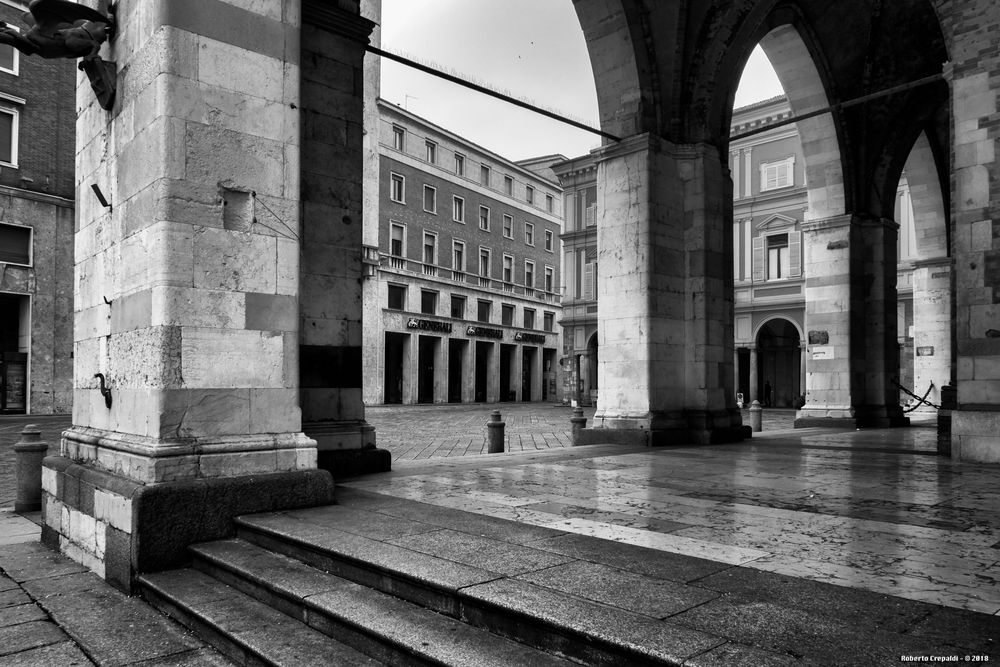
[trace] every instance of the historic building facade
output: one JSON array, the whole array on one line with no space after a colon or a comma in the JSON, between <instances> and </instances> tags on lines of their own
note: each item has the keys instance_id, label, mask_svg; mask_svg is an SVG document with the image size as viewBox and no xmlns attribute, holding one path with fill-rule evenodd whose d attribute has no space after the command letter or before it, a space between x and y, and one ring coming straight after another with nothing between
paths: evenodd
<instances>
[{"instance_id":1,"label":"historic building facade","mask_svg":"<svg viewBox=\"0 0 1000 667\"><path fill-rule=\"evenodd\" d=\"M0 413L69 413L72 407L73 285L75 74L72 62L25 57L8 45L0 45ZM0 1L0 19L14 26L21 25L27 3Z\"/></svg>"},{"instance_id":2,"label":"historic building facade","mask_svg":"<svg viewBox=\"0 0 1000 667\"><path fill-rule=\"evenodd\" d=\"M554 169L564 189L563 270L563 316L560 323L563 331L563 390L566 397L583 405L593 405L598 392L597 299L596 287L597 267L597 172L595 160L589 156L583 156L554 165Z\"/></svg>"},{"instance_id":3,"label":"historic building facade","mask_svg":"<svg viewBox=\"0 0 1000 667\"><path fill-rule=\"evenodd\" d=\"M729 165L733 186L733 231L735 387L745 406L755 399L774 407L802 407L807 370L804 285L807 268L803 263L801 224L808 205L802 149L796 124L786 124L792 114L787 99L781 96L733 110ZM597 372L598 353L597 332L597 168L594 156L586 155L554 165L564 190L563 275L563 350L564 392L586 406L594 403L598 395ZM927 386L914 387L913 266L917 256L913 213L905 172L897 192L895 221L899 224L897 287L901 385L923 393ZM947 383L947 375L936 378L936 388Z\"/></svg>"},{"instance_id":4,"label":"historic building facade","mask_svg":"<svg viewBox=\"0 0 1000 667\"><path fill-rule=\"evenodd\" d=\"M543 176L546 166L533 159L522 165L511 162L394 105L379 101L378 246L366 249L364 348L365 404L525 401L558 401L563 395L558 378L560 295L559 239L563 201L559 185ZM563 156L552 156L547 162L562 160Z\"/></svg>"}]
</instances>

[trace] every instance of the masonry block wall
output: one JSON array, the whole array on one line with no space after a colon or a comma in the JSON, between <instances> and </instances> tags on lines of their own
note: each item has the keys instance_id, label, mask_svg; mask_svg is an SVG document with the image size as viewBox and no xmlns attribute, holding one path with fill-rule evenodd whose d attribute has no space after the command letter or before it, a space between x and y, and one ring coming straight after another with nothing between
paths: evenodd
<instances>
[{"instance_id":1,"label":"masonry block wall","mask_svg":"<svg viewBox=\"0 0 1000 667\"><path fill-rule=\"evenodd\" d=\"M952 90L952 194L955 318L957 401L952 423L952 445L955 458L1000 463L1000 343L1000 165L997 161L997 144L1000 139L1000 44L995 37L999 14L995 3L988 0L955 0L945 5L944 28L951 41L951 62L946 71Z\"/></svg>"}]
</instances>

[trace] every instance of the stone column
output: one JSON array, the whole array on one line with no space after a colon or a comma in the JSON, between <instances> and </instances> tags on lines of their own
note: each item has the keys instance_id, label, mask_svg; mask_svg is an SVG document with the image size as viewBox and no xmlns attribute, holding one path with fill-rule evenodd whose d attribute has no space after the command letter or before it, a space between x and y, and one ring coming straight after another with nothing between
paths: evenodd
<instances>
[{"instance_id":1,"label":"stone column","mask_svg":"<svg viewBox=\"0 0 1000 667\"><path fill-rule=\"evenodd\" d=\"M852 270L851 245L854 228L852 215L841 215L828 219L802 222L805 275L805 319L808 371L804 387L805 405L797 412L795 424L801 426L829 423L833 420L853 420L855 415L851 390L851 378L856 369L851 361L851 314L860 312L860 306L852 301L851 278Z\"/></svg>"},{"instance_id":2,"label":"stone column","mask_svg":"<svg viewBox=\"0 0 1000 667\"><path fill-rule=\"evenodd\" d=\"M353 458L357 451L374 447L375 431L365 420L362 392L362 289L365 234L362 177L367 165L364 141L364 83L366 79L364 46L375 24L357 14L334 7L357 6L358 1L334 4L318 0L304 0L301 37L302 65L301 113L302 153L302 226L299 360L302 373L300 396L304 431L318 443L320 467L333 469L343 457Z\"/></svg>"},{"instance_id":3,"label":"stone column","mask_svg":"<svg viewBox=\"0 0 1000 667\"><path fill-rule=\"evenodd\" d=\"M448 403L448 390L449 362L450 352L447 338L439 337L435 337L435 348L434 361L435 365L434 380L434 403Z\"/></svg>"},{"instance_id":4,"label":"stone column","mask_svg":"<svg viewBox=\"0 0 1000 667\"><path fill-rule=\"evenodd\" d=\"M531 365L531 386L532 394L528 399L532 401L541 401L543 395L544 371L544 348L540 346L533 347L534 353Z\"/></svg>"},{"instance_id":5,"label":"stone column","mask_svg":"<svg viewBox=\"0 0 1000 667\"><path fill-rule=\"evenodd\" d=\"M475 403L475 341L470 339L466 343L462 349L462 372L463 376L462 393L462 403Z\"/></svg>"},{"instance_id":6,"label":"stone column","mask_svg":"<svg viewBox=\"0 0 1000 667\"><path fill-rule=\"evenodd\" d=\"M734 348L733 353L733 369L734 387L734 391L739 392L739 353L738 349Z\"/></svg>"},{"instance_id":7,"label":"stone column","mask_svg":"<svg viewBox=\"0 0 1000 667\"><path fill-rule=\"evenodd\" d=\"M321 504L333 499L330 474L316 469L316 443L303 434L299 407L300 185L300 13L297 1L265 0L241 6L215 0L124 0L117 4L118 35L101 56L118 64L118 98L111 112L101 109L82 76L77 89L77 209L73 426L64 433L60 456L45 460L43 542L58 547L120 588L130 590L136 574L181 564L187 544L230 535L233 514ZM90 189L97 185L114 206L103 209ZM358 19L344 10L344 20Z\"/></svg>"},{"instance_id":8,"label":"stone column","mask_svg":"<svg viewBox=\"0 0 1000 667\"><path fill-rule=\"evenodd\" d=\"M800 393L804 395L806 390L808 362L808 350L807 346L804 342L800 347Z\"/></svg>"},{"instance_id":9,"label":"stone column","mask_svg":"<svg viewBox=\"0 0 1000 667\"><path fill-rule=\"evenodd\" d=\"M759 400L758 391L759 380L758 369L758 353L756 345L750 347L749 360L749 396L746 403L751 403L755 400Z\"/></svg>"},{"instance_id":10,"label":"stone column","mask_svg":"<svg viewBox=\"0 0 1000 667\"><path fill-rule=\"evenodd\" d=\"M952 412L952 455L954 459L995 463L1000 462L1000 357L1000 218L996 203L1000 198L1000 165L997 161L996 148L1000 133L999 83L995 74L1000 68L1000 46L992 35L984 31L966 31L956 41L951 65L945 69L952 85L952 185L955 318L957 409ZM953 10L956 15L967 12L968 16L956 16L955 24L964 25L985 14L993 6L986 0L970 1Z\"/></svg>"},{"instance_id":11,"label":"stone column","mask_svg":"<svg viewBox=\"0 0 1000 667\"><path fill-rule=\"evenodd\" d=\"M523 355L524 346L517 343L514 347L514 353L512 362L510 368L510 385L515 395L514 401L519 401L528 400L528 397L522 396L523 390L524 354ZM502 396L501 400L508 398Z\"/></svg>"},{"instance_id":12,"label":"stone column","mask_svg":"<svg viewBox=\"0 0 1000 667\"><path fill-rule=\"evenodd\" d=\"M494 403L500 401L500 365L501 343L490 341L488 349L487 400L488 403Z\"/></svg>"},{"instance_id":13,"label":"stone column","mask_svg":"<svg viewBox=\"0 0 1000 667\"><path fill-rule=\"evenodd\" d=\"M949 257L915 261L913 271L914 373L913 392L921 397L932 386L926 400L938 406L941 402L940 388L951 383L951 320L952 300L951 295L952 261ZM923 404L912 411L913 416L933 417L938 412L933 408Z\"/></svg>"},{"instance_id":14,"label":"stone column","mask_svg":"<svg viewBox=\"0 0 1000 667\"><path fill-rule=\"evenodd\" d=\"M898 402L898 391L891 380L898 377L898 357L895 284L896 278L896 223L888 220L849 215L803 222L805 257L808 268L805 287L805 319L808 369L805 388L806 403L797 413L795 427L831 425L848 421L859 426L887 427L908 423Z\"/></svg>"},{"instance_id":15,"label":"stone column","mask_svg":"<svg viewBox=\"0 0 1000 667\"><path fill-rule=\"evenodd\" d=\"M602 441L656 444L680 441L713 442L744 438L732 386L733 315L732 280L731 186L716 147L705 144L679 146L650 135L638 135L602 149L598 154L598 208L602 216L598 229L599 295L601 306L598 318L600 398L593 426L581 435L588 442Z\"/></svg>"},{"instance_id":16,"label":"stone column","mask_svg":"<svg viewBox=\"0 0 1000 667\"><path fill-rule=\"evenodd\" d=\"M855 260L851 288L856 297L852 298L852 306L861 305L862 318L852 315L852 356L856 365L860 361L861 367L856 369L854 382L862 385L854 390L856 424L861 427L889 427L909 424L900 405L898 387L893 383L899 379L899 358L897 302L896 292L898 223L888 219L854 217L860 240L851 250Z\"/></svg>"},{"instance_id":17,"label":"stone column","mask_svg":"<svg viewBox=\"0 0 1000 667\"><path fill-rule=\"evenodd\" d=\"M407 334L404 346L404 367L402 387L402 403L409 405L418 403L419 387L419 334Z\"/></svg>"}]
</instances>

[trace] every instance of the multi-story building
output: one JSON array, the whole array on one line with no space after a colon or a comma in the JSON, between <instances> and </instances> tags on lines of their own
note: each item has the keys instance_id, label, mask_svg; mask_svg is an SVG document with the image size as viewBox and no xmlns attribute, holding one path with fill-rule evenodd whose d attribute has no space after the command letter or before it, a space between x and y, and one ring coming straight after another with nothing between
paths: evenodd
<instances>
[{"instance_id":1,"label":"multi-story building","mask_svg":"<svg viewBox=\"0 0 1000 667\"><path fill-rule=\"evenodd\" d=\"M72 61L24 57L10 46L0 44L0 413L40 413L69 412L72 406L73 280L74 195L75 67ZM0 19L12 26L23 25L22 16L27 10L27 2L0 1Z\"/></svg>"},{"instance_id":2,"label":"multi-story building","mask_svg":"<svg viewBox=\"0 0 1000 667\"><path fill-rule=\"evenodd\" d=\"M562 197L558 184L542 176L545 167L533 159L524 165L510 161L394 105L379 100L379 202L377 248L366 248L369 285L365 288L364 359L366 404L525 401L557 401L562 397L557 375L561 333L555 325L560 315L559 235L561 231ZM555 155L548 162L565 159Z\"/></svg>"},{"instance_id":3,"label":"multi-story building","mask_svg":"<svg viewBox=\"0 0 1000 667\"><path fill-rule=\"evenodd\" d=\"M597 267L597 207L596 164L592 156L587 155L554 165L554 169L564 189L563 272L563 305L561 325L563 332L563 354L562 359L564 396L583 405L593 405L598 390L597 299L596 289Z\"/></svg>"},{"instance_id":4,"label":"multi-story building","mask_svg":"<svg viewBox=\"0 0 1000 667\"><path fill-rule=\"evenodd\" d=\"M759 129L764 131L731 141L729 164L733 185L733 245L735 316L735 385L745 404L755 399L764 402L767 389L772 407L799 407L805 391L806 354L804 282L805 276L802 224L808 203L802 150L796 124L776 125L792 116L787 100L781 96L733 110L732 136ZM587 405L597 397L597 302L594 288L597 272L597 237L596 164L589 154L554 166L565 193L564 257L563 348L565 392ZM900 354L900 385L911 388L914 375L912 268L916 253L913 216L904 172L897 194L895 219L899 224L897 293Z\"/></svg>"}]
</instances>

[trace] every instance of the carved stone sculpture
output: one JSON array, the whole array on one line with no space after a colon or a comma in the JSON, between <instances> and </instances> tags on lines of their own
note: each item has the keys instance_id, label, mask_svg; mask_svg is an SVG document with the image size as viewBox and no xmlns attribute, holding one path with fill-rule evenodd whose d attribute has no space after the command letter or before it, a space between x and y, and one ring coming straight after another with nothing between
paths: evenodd
<instances>
[{"instance_id":1,"label":"carved stone sculpture","mask_svg":"<svg viewBox=\"0 0 1000 667\"><path fill-rule=\"evenodd\" d=\"M29 12L24 15L24 21L31 27L22 34L0 20L0 43L8 44L27 55L38 55L46 59L65 58L71 59L82 58L79 68L86 72L102 108L110 109L113 103L115 92L114 64L101 60L98 54L102 44L114 35L114 17L68 0L32 0L29 5Z\"/></svg>"}]
</instances>

